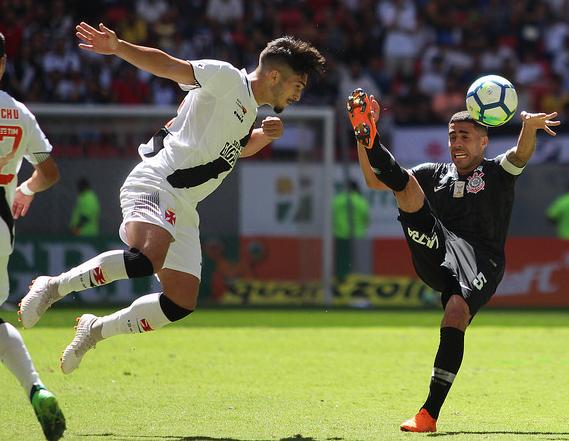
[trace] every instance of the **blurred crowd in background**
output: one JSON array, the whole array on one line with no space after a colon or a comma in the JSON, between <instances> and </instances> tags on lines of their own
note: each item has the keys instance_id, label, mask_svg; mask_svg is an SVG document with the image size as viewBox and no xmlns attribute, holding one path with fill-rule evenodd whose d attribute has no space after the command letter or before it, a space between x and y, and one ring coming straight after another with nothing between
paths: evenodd
<instances>
[{"instance_id":1,"label":"blurred crowd in background","mask_svg":"<svg viewBox=\"0 0 569 441\"><path fill-rule=\"evenodd\" d=\"M558 109L563 121L569 113L569 0L88 0L3 0L0 4L0 30L7 38L8 67L2 88L23 102L76 103L96 103L176 105L184 94L174 83L141 72L117 58L94 54L78 49L74 26L82 20L95 26L102 21L122 38L133 43L157 47L183 59L213 58L229 61L237 67L250 70L256 66L258 54L270 39L288 34L312 41L328 58L328 73L323 79L312 84L303 100L303 104L343 106L346 96L358 86L379 97L396 124L422 124L448 120L449 115L464 107L464 94L472 80L484 73L497 73L513 81L520 96L520 108L547 112Z\"/></svg>"}]
</instances>

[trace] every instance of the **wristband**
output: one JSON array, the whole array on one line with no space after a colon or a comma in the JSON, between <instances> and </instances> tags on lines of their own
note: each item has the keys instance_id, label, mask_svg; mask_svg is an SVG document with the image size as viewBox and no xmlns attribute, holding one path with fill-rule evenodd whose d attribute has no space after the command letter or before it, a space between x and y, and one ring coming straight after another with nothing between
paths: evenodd
<instances>
[{"instance_id":1,"label":"wristband","mask_svg":"<svg viewBox=\"0 0 569 441\"><path fill-rule=\"evenodd\" d=\"M27 196L32 196L36 193L30 189L27 183L27 180L20 185L19 189L21 192L22 193Z\"/></svg>"}]
</instances>

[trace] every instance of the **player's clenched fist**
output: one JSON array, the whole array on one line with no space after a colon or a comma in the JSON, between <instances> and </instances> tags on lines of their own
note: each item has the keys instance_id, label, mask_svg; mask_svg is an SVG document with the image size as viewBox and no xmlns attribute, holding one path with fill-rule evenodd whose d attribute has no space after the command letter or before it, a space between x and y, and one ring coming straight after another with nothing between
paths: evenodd
<instances>
[{"instance_id":1,"label":"player's clenched fist","mask_svg":"<svg viewBox=\"0 0 569 441\"><path fill-rule=\"evenodd\" d=\"M115 54L118 47L118 39L114 31L111 30L101 23L99 25L99 31L85 22L82 22L76 26L76 35L83 43L78 44L80 48L92 51L97 53L106 55Z\"/></svg>"},{"instance_id":2,"label":"player's clenched fist","mask_svg":"<svg viewBox=\"0 0 569 441\"><path fill-rule=\"evenodd\" d=\"M271 116L264 119L261 124L261 129L263 130L263 134L269 138L274 140L279 138L283 135L284 127L282 120L280 118Z\"/></svg>"}]
</instances>

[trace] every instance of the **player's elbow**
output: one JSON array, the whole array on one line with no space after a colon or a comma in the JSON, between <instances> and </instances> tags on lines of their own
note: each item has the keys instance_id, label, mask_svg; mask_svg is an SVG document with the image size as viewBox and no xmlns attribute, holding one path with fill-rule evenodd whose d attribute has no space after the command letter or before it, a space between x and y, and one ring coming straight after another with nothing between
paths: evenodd
<instances>
[{"instance_id":1,"label":"player's elbow","mask_svg":"<svg viewBox=\"0 0 569 441\"><path fill-rule=\"evenodd\" d=\"M375 177L376 176L370 177L372 176L366 176L365 178L366 186L370 189L382 191L380 190L388 190L389 188Z\"/></svg>"},{"instance_id":2,"label":"player's elbow","mask_svg":"<svg viewBox=\"0 0 569 441\"><path fill-rule=\"evenodd\" d=\"M46 181L50 184L50 186L55 184L59 181L61 177L59 169L56 163L54 161L52 166L48 168L44 176L45 176Z\"/></svg>"},{"instance_id":3,"label":"player's elbow","mask_svg":"<svg viewBox=\"0 0 569 441\"><path fill-rule=\"evenodd\" d=\"M50 157L45 161L39 164L36 168L46 188L49 188L60 180L60 172L58 167L55 161Z\"/></svg>"}]
</instances>

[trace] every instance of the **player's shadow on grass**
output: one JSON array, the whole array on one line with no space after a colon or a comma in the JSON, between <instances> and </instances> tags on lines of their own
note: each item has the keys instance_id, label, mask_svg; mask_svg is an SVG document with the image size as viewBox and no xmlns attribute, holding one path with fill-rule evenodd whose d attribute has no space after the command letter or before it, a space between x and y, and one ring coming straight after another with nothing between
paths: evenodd
<instances>
[{"instance_id":1,"label":"player's shadow on grass","mask_svg":"<svg viewBox=\"0 0 569 441\"><path fill-rule=\"evenodd\" d=\"M187 437L170 435L157 436L159 435L123 435L111 433L102 433L100 434L78 434L79 436L88 438L93 437L106 437L110 439L125 440L160 440L183 441L254 441L256 440L251 440L232 438L224 438L204 436L191 436ZM278 440L270 439L272 440L259 440L262 441L319 441L318 439L311 437L305 437L300 434L297 434L290 437L282 438ZM326 438L325 441L342 441L344 438L336 437Z\"/></svg>"},{"instance_id":2,"label":"player's shadow on grass","mask_svg":"<svg viewBox=\"0 0 569 441\"><path fill-rule=\"evenodd\" d=\"M514 430L510 431L504 430L502 431L463 431L443 432L431 433L426 436L431 437L451 436L460 435L513 435L536 436L551 435L556 436L569 435L569 432L552 432L542 431L544 432L536 431L516 431Z\"/></svg>"}]
</instances>

